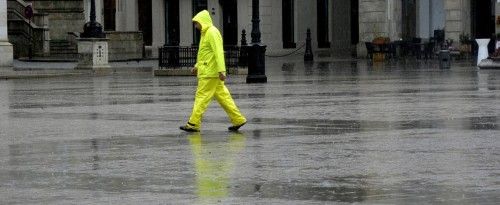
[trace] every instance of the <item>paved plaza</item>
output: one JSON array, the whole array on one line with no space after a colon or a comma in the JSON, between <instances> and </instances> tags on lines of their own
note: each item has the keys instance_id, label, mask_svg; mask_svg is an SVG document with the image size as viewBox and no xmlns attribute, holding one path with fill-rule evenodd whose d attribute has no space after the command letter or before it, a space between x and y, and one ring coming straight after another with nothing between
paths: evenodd
<instances>
[{"instance_id":1,"label":"paved plaza","mask_svg":"<svg viewBox=\"0 0 500 205\"><path fill-rule=\"evenodd\" d=\"M312 64L303 63L301 55L287 58L267 58L267 84L245 84L245 76L229 76L227 84L236 102L249 121L238 133L226 131L230 124L224 112L216 102L212 103L205 115L201 133L185 133L178 129L188 118L192 107L196 85L195 77L155 77L147 72L120 73L107 76L65 76L52 78L0 80L0 204L352 204L497 204L500 200L500 70L479 70L470 62L454 62L450 70L440 70L437 61L403 61L373 64L363 60L318 60Z\"/></svg>"}]
</instances>

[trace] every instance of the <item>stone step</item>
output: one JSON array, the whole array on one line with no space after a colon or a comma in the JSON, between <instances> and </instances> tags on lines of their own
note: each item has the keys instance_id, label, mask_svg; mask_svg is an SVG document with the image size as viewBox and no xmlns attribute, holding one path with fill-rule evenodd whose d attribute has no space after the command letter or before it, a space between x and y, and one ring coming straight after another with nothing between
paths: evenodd
<instances>
[{"instance_id":1,"label":"stone step","mask_svg":"<svg viewBox=\"0 0 500 205\"><path fill-rule=\"evenodd\" d=\"M50 45L51 48L62 48L60 49L69 48L76 48L76 46L74 45L61 45L57 44L59 45Z\"/></svg>"},{"instance_id":2,"label":"stone step","mask_svg":"<svg viewBox=\"0 0 500 205\"><path fill-rule=\"evenodd\" d=\"M77 59L78 57L78 53L77 46L68 41L62 40L54 40L50 42L50 57L52 58L67 59Z\"/></svg>"},{"instance_id":3,"label":"stone step","mask_svg":"<svg viewBox=\"0 0 500 205\"><path fill-rule=\"evenodd\" d=\"M77 51L77 49L75 48L51 48L50 51L52 52L59 53L63 52L62 53L72 52L76 53Z\"/></svg>"},{"instance_id":4,"label":"stone step","mask_svg":"<svg viewBox=\"0 0 500 205\"><path fill-rule=\"evenodd\" d=\"M74 46L72 43L68 42L50 42L50 46L62 47L63 46Z\"/></svg>"},{"instance_id":5,"label":"stone step","mask_svg":"<svg viewBox=\"0 0 500 205\"><path fill-rule=\"evenodd\" d=\"M77 50L76 45L75 45L68 41L51 41L50 43L50 47L51 51L54 50Z\"/></svg>"},{"instance_id":6,"label":"stone step","mask_svg":"<svg viewBox=\"0 0 500 205\"><path fill-rule=\"evenodd\" d=\"M61 59L77 59L78 57L78 53L74 52L75 53L52 53L51 51L50 58Z\"/></svg>"}]
</instances>

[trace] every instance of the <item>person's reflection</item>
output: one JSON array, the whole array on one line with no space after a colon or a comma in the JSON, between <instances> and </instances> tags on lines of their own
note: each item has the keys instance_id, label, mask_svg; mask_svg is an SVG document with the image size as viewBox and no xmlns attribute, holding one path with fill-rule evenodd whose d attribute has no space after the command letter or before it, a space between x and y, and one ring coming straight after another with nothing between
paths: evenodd
<instances>
[{"instance_id":1,"label":"person's reflection","mask_svg":"<svg viewBox=\"0 0 500 205\"><path fill-rule=\"evenodd\" d=\"M234 167L234 162L237 154L243 150L245 146L245 136L241 133L232 133L227 140L221 141L205 141L200 133L194 133L188 137L191 146L195 164L197 191L198 200L201 204L216 203L228 196L229 180Z\"/></svg>"}]
</instances>

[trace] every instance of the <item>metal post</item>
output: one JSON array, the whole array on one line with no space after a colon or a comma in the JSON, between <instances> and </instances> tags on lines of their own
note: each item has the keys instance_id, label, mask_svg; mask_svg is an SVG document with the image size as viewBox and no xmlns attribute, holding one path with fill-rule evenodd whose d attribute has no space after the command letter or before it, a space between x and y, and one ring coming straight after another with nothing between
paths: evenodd
<instances>
[{"instance_id":1,"label":"metal post","mask_svg":"<svg viewBox=\"0 0 500 205\"><path fill-rule=\"evenodd\" d=\"M91 0L91 5L90 18L90 22L96 22L96 17L95 0Z\"/></svg>"},{"instance_id":2,"label":"metal post","mask_svg":"<svg viewBox=\"0 0 500 205\"><path fill-rule=\"evenodd\" d=\"M246 30L244 29L242 30L241 39L241 44L239 56L239 61L238 61L239 66L247 66L248 64L248 51L247 53L248 46L246 38Z\"/></svg>"},{"instance_id":3,"label":"metal post","mask_svg":"<svg viewBox=\"0 0 500 205\"><path fill-rule=\"evenodd\" d=\"M242 30L241 39L241 46L247 46L246 34L246 30L244 29Z\"/></svg>"},{"instance_id":4,"label":"metal post","mask_svg":"<svg viewBox=\"0 0 500 205\"><path fill-rule=\"evenodd\" d=\"M304 56L304 61L313 61L313 54L311 44L311 32L309 28L307 30L306 47L305 53Z\"/></svg>"},{"instance_id":5,"label":"metal post","mask_svg":"<svg viewBox=\"0 0 500 205\"><path fill-rule=\"evenodd\" d=\"M82 38L105 38L105 33L103 32L103 28L101 24L96 21L96 15L95 0L91 0L90 22L87 22L84 26L84 31L81 35Z\"/></svg>"},{"instance_id":6,"label":"metal post","mask_svg":"<svg viewBox=\"0 0 500 205\"><path fill-rule=\"evenodd\" d=\"M259 25L260 21L259 16L259 0L252 0L252 30L251 34L252 40L252 45L248 46L248 74L246 80L247 83L267 83L267 78L265 74L265 56L266 46L261 44L261 35Z\"/></svg>"},{"instance_id":7,"label":"metal post","mask_svg":"<svg viewBox=\"0 0 500 205\"><path fill-rule=\"evenodd\" d=\"M251 33L252 43L255 44L260 44L261 42L260 23L259 4L259 0L252 0L252 29Z\"/></svg>"}]
</instances>

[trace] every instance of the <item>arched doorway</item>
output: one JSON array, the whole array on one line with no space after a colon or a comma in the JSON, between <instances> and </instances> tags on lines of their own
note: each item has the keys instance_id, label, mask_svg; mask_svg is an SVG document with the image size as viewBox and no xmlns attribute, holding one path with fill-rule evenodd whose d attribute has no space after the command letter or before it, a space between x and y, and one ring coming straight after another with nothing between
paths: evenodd
<instances>
[{"instance_id":1,"label":"arched doorway","mask_svg":"<svg viewBox=\"0 0 500 205\"><path fill-rule=\"evenodd\" d=\"M295 11L295 6L294 1L296 0L282 0L282 32L283 48L295 48L296 46L294 33L295 33L294 27L295 27L294 15Z\"/></svg>"},{"instance_id":2,"label":"arched doorway","mask_svg":"<svg viewBox=\"0 0 500 205\"><path fill-rule=\"evenodd\" d=\"M402 3L402 38L408 40L412 39L412 38L416 37L416 24L417 26L416 17L416 0L403 0Z\"/></svg>"},{"instance_id":3,"label":"arched doorway","mask_svg":"<svg viewBox=\"0 0 500 205\"><path fill-rule=\"evenodd\" d=\"M471 15L472 19L471 24L472 38L490 38L495 32L495 10L496 0L471 0Z\"/></svg>"},{"instance_id":4,"label":"arched doorway","mask_svg":"<svg viewBox=\"0 0 500 205\"><path fill-rule=\"evenodd\" d=\"M104 0L103 4L104 16L104 29L107 31L115 31L116 29L116 0Z\"/></svg>"},{"instance_id":5,"label":"arched doorway","mask_svg":"<svg viewBox=\"0 0 500 205\"><path fill-rule=\"evenodd\" d=\"M330 48L329 35L329 0L317 0L317 31L318 47L321 48Z\"/></svg>"},{"instance_id":6,"label":"arched doorway","mask_svg":"<svg viewBox=\"0 0 500 205\"><path fill-rule=\"evenodd\" d=\"M199 12L208 8L208 5L207 0L192 0L192 11L193 15L192 16L196 15ZM193 44L194 46L198 46L201 35L200 31L197 30L193 24L192 28L194 32L193 33Z\"/></svg>"},{"instance_id":7,"label":"arched doorway","mask_svg":"<svg viewBox=\"0 0 500 205\"><path fill-rule=\"evenodd\" d=\"M138 4L139 24L139 31L143 32L144 45L149 46L153 45L152 44L152 0L138 0Z\"/></svg>"},{"instance_id":8,"label":"arched doorway","mask_svg":"<svg viewBox=\"0 0 500 205\"><path fill-rule=\"evenodd\" d=\"M179 0L165 0L165 24L165 44L167 45L171 45L178 46L180 41L180 32L179 5Z\"/></svg>"},{"instance_id":9,"label":"arched doorway","mask_svg":"<svg viewBox=\"0 0 500 205\"><path fill-rule=\"evenodd\" d=\"M350 6L351 11L350 15L351 38L351 45L355 46L356 45L359 43L359 1L350 1L351 3L351 8ZM357 49L352 49L355 50Z\"/></svg>"}]
</instances>

